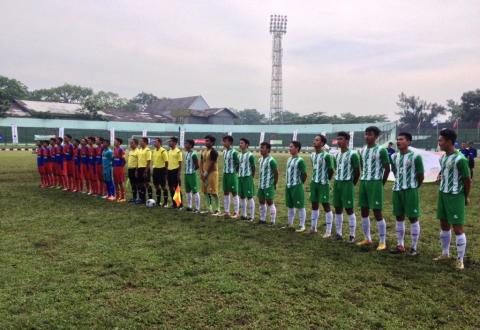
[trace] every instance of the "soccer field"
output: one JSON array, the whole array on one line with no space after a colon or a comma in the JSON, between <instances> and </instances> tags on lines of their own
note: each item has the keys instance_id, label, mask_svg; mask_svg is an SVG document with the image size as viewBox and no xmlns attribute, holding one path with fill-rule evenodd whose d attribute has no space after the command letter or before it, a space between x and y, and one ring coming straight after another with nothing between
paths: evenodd
<instances>
[{"instance_id":1,"label":"soccer field","mask_svg":"<svg viewBox=\"0 0 480 330\"><path fill-rule=\"evenodd\" d=\"M364 249L346 243L322 239L325 215L322 211L318 235L314 236L279 230L286 221L286 211L283 201L283 183L286 154L278 155L280 167L280 181L277 199L277 226L272 227L163 209L108 202L84 195L39 188L34 155L26 152L2 152L0 156L0 329L15 328L227 328L234 327L257 328L328 328L388 329L403 328L478 328L480 323L480 290L479 189L474 181L466 228L468 243L465 270L461 272L454 270L453 263L433 263L432 258L439 254L438 225L435 215L437 185L427 184L421 188L422 218L422 232L416 257L377 252L374 248ZM389 247L396 244L394 220L391 215L391 184L387 184L385 197ZM407 225L406 245L410 244L409 225ZM357 238L362 238L361 227L357 225ZM378 241L376 227L373 221L374 240ZM307 212L307 229L310 216Z\"/></svg>"}]
</instances>

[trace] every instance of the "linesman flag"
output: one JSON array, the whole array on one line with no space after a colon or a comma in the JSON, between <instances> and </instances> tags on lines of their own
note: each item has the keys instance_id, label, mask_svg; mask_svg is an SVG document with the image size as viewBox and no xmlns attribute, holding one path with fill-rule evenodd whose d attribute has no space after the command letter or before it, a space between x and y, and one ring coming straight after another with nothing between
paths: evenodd
<instances>
[{"instance_id":1,"label":"linesman flag","mask_svg":"<svg viewBox=\"0 0 480 330\"><path fill-rule=\"evenodd\" d=\"M453 122L453 127L454 129L458 129L459 125L459 119L456 119L454 123Z\"/></svg>"},{"instance_id":2,"label":"linesman flag","mask_svg":"<svg viewBox=\"0 0 480 330\"><path fill-rule=\"evenodd\" d=\"M173 198L173 200L175 203L175 204L177 207L182 204L181 194L180 185L177 185Z\"/></svg>"}]
</instances>

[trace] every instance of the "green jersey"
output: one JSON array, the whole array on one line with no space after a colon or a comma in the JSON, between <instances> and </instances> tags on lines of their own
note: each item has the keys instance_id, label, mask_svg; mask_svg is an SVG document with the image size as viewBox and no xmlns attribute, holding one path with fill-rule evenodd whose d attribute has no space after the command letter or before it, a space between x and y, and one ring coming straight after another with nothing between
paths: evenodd
<instances>
[{"instance_id":1,"label":"green jersey","mask_svg":"<svg viewBox=\"0 0 480 330\"><path fill-rule=\"evenodd\" d=\"M440 160L441 169L440 174L441 181L439 190L444 193L458 194L463 193L464 189L464 179L470 176L470 174L467 160L463 154L457 150L455 152L449 155L444 154Z\"/></svg>"},{"instance_id":2,"label":"green jersey","mask_svg":"<svg viewBox=\"0 0 480 330\"><path fill-rule=\"evenodd\" d=\"M240 153L239 160L239 177L247 177L252 175L252 170L254 169L255 165L255 158L253 154L249 151L242 153Z\"/></svg>"},{"instance_id":3,"label":"green jersey","mask_svg":"<svg viewBox=\"0 0 480 330\"><path fill-rule=\"evenodd\" d=\"M361 163L362 167L361 180L365 181L382 180L384 173L384 166L389 164L389 159L387 151L383 146L376 145L372 147L365 146L361 152Z\"/></svg>"},{"instance_id":4,"label":"green jersey","mask_svg":"<svg viewBox=\"0 0 480 330\"><path fill-rule=\"evenodd\" d=\"M360 161L359 156L357 152L353 150L348 149L344 152L338 152L335 156L336 171L335 176L335 181L352 181L354 178L354 170L360 167Z\"/></svg>"},{"instance_id":5,"label":"green jersey","mask_svg":"<svg viewBox=\"0 0 480 330\"><path fill-rule=\"evenodd\" d=\"M289 157L287 162L286 179L286 184L287 188L289 188L297 185L303 183L302 179L302 175L306 173L306 166L304 160L299 155L294 157Z\"/></svg>"},{"instance_id":6,"label":"green jersey","mask_svg":"<svg viewBox=\"0 0 480 330\"><path fill-rule=\"evenodd\" d=\"M272 157L270 156L266 156L268 157L261 157L259 161L259 188L262 189L267 189L273 186L274 184L274 172L276 168L277 170L277 164L276 160Z\"/></svg>"},{"instance_id":7,"label":"green jersey","mask_svg":"<svg viewBox=\"0 0 480 330\"><path fill-rule=\"evenodd\" d=\"M223 154L224 164L223 173L226 174L231 174L236 173L239 163L239 161L238 152L232 148L228 149L226 149Z\"/></svg>"},{"instance_id":8,"label":"green jersey","mask_svg":"<svg viewBox=\"0 0 480 330\"><path fill-rule=\"evenodd\" d=\"M395 176L395 181L393 187L393 191L408 190L406 189L418 188L417 174L423 174L424 170L423 161L421 155L416 153L409 149L405 154L398 152L391 156L391 160L392 170Z\"/></svg>"},{"instance_id":9,"label":"green jersey","mask_svg":"<svg viewBox=\"0 0 480 330\"><path fill-rule=\"evenodd\" d=\"M329 178L328 174L329 170L334 168L332 155L325 151L315 152L311 153L310 157L312 162L313 172L312 178L312 182L323 184L327 184L329 182Z\"/></svg>"},{"instance_id":10,"label":"green jersey","mask_svg":"<svg viewBox=\"0 0 480 330\"><path fill-rule=\"evenodd\" d=\"M199 161L198 160L198 157L195 151L192 150L192 151L187 152L185 155L185 174L192 174L196 172L195 164L195 160Z\"/></svg>"}]
</instances>

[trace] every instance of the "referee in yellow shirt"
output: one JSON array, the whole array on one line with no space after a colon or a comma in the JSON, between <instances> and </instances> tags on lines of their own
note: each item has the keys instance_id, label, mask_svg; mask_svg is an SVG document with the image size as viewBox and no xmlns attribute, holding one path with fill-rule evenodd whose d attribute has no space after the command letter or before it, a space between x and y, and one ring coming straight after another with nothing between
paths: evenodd
<instances>
[{"instance_id":1,"label":"referee in yellow shirt","mask_svg":"<svg viewBox=\"0 0 480 330\"><path fill-rule=\"evenodd\" d=\"M169 188L172 200L172 207L174 208L183 209L183 203L177 206L173 198L177 185L181 185L181 169L183 158L183 154L181 150L177 147L178 139L172 136L168 142L170 148L168 152L167 178Z\"/></svg>"},{"instance_id":2,"label":"referee in yellow shirt","mask_svg":"<svg viewBox=\"0 0 480 330\"><path fill-rule=\"evenodd\" d=\"M138 148L138 157L137 178L139 187L140 195L140 200L144 205L146 202L146 194L148 189L148 198L151 199L152 197L152 189L150 185L150 170L152 155L151 151L148 146L148 138L144 137L140 140L140 148Z\"/></svg>"},{"instance_id":3,"label":"referee in yellow shirt","mask_svg":"<svg viewBox=\"0 0 480 330\"><path fill-rule=\"evenodd\" d=\"M160 207L161 203L161 194L163 190L163 207L167 207L168 201L167 175L168 157L168 151L162 147L162 140L159 138L155 138L155 148L152 152L152 162L153 172L152 177L156 192L157 203Z\"/></svg>"},{"instance_id":4,"label":"referee in yellow shirt","mask_svg":"<svg viewBox=\"0 0 480 330\"><path fill-rule=\"evenodd\" d=\"M130 148L128 152L127 163L128 172L128 176L132 191L132 199L129 200L129 202L133 203L139 200L137 176L136 174L138 165L138 140L133 138L130 142Z\"/></svg>"}]
</instances>

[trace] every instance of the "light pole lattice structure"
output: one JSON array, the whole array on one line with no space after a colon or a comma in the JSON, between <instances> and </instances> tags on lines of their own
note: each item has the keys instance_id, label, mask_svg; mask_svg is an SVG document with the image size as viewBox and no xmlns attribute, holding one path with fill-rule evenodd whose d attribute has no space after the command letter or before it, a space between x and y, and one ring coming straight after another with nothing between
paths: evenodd
<instances>
[{"instance_id":1,"label":"light pole lattice structure","mask_svg":"<svg viewBox=\"0 0 480 330\"><path fill-rule=\"evenodd\" d=\"M270 124L275 116L283 124L283 101L282 78L282 55L283 51L282 44L282 38L285 33L286 35L287 20L287 16L283 15L270 15L270 32L272 35L272 69L271 84L270 107Z\"/></svg>"}]
</instances>

